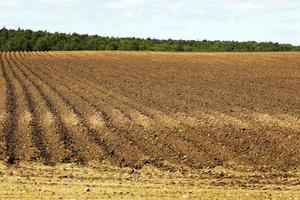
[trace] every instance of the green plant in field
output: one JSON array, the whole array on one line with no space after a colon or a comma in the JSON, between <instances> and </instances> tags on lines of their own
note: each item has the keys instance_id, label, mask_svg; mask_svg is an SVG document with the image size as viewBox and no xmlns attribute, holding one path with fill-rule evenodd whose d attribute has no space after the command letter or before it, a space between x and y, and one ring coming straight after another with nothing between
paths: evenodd
<instances>
[{"instance_id":1,"label":"green plant in field","mask_svg":"<svg viewBox=\"0 0 300 200\"><path fill-rule=\"evenodd\" d=\"M174 127L173 130L173 132L177 135L181 133L183 131L178 127Z\"/></svg>"}]
</instances>

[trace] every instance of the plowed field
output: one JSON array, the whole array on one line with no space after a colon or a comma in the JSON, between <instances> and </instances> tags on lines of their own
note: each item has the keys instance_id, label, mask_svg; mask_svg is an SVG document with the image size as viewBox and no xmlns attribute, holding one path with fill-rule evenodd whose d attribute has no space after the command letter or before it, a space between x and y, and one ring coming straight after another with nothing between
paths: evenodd
<instances>
[{"instance_id":1,"label":"plowed field","mask_svg":"<svg viewBox=\"0 0 300 200\"><path fill-rule=\"evenodd\" d=\"M220 167L230 170L240 170L260 172L286 172L299 168L300 164L300 53L180 53L120 52L0 52L0 159L9 166L14 166L22 162L42 163L49 165L64 163L75 163L86 165L92 162L107 162L117 167L126 167L140 169L147 165L165 171L179 171L184 169L199 170Z\"/></svg>"}]
</instances>

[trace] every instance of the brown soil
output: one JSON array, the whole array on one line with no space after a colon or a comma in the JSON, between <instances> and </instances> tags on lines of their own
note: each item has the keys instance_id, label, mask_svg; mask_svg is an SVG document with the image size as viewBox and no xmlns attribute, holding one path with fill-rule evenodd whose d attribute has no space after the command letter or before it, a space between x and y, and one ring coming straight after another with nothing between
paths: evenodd
<instances>
[{"instance_id":1,"label":"brown soil","mask_svg":"<svg viewBox=\"0 0 300 200\"><path fill-rule=\"evenodd\" d=\"M0 158L9 165L17 164L22 161L37 161L49 165L61 163L73 163L86 164L92 161L105 161L117 166L140 169L147 164L162 170L176 171L187 167L192 170L212 168L219 166L234 170L262 171L289 171L300 167L300 53L192 53L108 52L2 52L0 58Z\"/></svg>"}]
</instances>

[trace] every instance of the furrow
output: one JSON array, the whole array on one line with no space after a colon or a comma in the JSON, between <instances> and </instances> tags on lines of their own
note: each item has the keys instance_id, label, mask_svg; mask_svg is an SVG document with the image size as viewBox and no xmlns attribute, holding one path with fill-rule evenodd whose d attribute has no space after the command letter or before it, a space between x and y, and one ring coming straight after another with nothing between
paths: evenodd
<instances>
[{"instance_id":1,"label":"furrow","mask_svg":"<svg viewBox=\"0 0 300 200\"><path fill-rule=\"evenodd\" d=\"M199 149L207 155L212 159L213 159L215 163L220 163L221 161L224 165L226 160L227 162L229 156L232 160L238 156L234 156L234 153L229 154L225 155L221 153L220 155L215 154L211 149L205 147L208 145L201 145L201 144L206 142L206 144L210 143L211 144L214 142L210 139L202 140L200 142L199 136L199 132L193 131L189 131L188 133L184 132L183 134L176 133L176 138L180 139L192 144L195 147ZM174 133L173 133L175 128L180 126L180 121L176 121L172 118L168 116L163 113L149 108L147 113L150 113L156 117L160 121L162 126L166 126L169 128L163 132L165 133L167 132L172 132L170 133L175 135ZM124 124L124 117L121 117L122 113L115 111L114 111L113 115L118 119L119 118L116 123L123 124ZM196 141L199 141L199 143L196 143L192 140L186 135L190 136L191 134L194 136L193 139L196 138ZM221 147L217 147L220 149L220 152L226 152L223 145L219 145ZM102 92L104 93L108 96L112 96L112 92L106 91ZM98 88L97 85L93 85L89 86L85 86L87 87L94 88ZM112 97L108 100L111 102L115 102L115 101ZM121 105L117 102L116 101L116 105L120 106ZM48 71L47 74L51 74L51 71ZM202 135L201 139L205 139ZM55 77L59 77L59 73L58 75ZM62 77L66 79L66 76ZM72 82L72 79L68 80ZM100 92L98 96L96 97L100 96ZM156 135L158 134L154 134L154 136ZM213 146L219 146L215 145ZM154 126L153 129L155 128Z\"/></svg>"},{"instance_id":2,"label":"furrow","mask_svg":"<svg viewBox=\"0 0 300 200\"><path fill-rule=\"evenodd\" d=\"M206 154L207 156L208 154L210 158L214 160L214 163L218 163L222 162L224 165L224 161L221 160L223 160L230 161L234 159L237 160L237 155L236 157L234 153L228 154L227 153L227 157L221 156L219 156L223 154L217 155L209 152L213 152L211 150L206 148L204 145L199 145L205 143L202 141L197 144L188 138L186 133L182 133L184 134L177 134L176 137L179 137L179 139L184 140L189 143L192 143L194 147L196 147ZM173 131L174 128L179 127L179 121L176 121L170 117L161 112L154 110L150 108L148 109L146 108L148 112L156 117L156 121L159 121L162 126L166 126L170 129L164 131L163 133L165 134L171 132L173 132L170 134L174 134ZM229 146L227 145L223 145L218 143L220 142L216 142L214 143L219 145L213 145L216 146L220 146L219 149L222 147L223 148ZM100 88L96 85L89 85L85 87L88 88ZM106 96L110 96L112 92L108 91L103 91L103 94L106 94ZM114 101L113 97L108 101L113 102L115 102ZM123 124L123 120L119 120L119 124ZM198 138L197 135L197 131L194 138ZM158 135L156 134L152 134L156 137ZM157 140L161 140L161 138L156 138ZM83 80L81 78L78 82ZM121 105L117 103L118 107L119 106ZM228 158L229 157L232 159L228 160ZM206 141L210 141L207 138ZM70 81L72 81L73 77ZM182 137L180 138L180 136L184 136ZM240 157L239 160L241 160ZM64 78L66 77L65 75Z\"/></svg>"},{"instance_id":3,"label":"furrow","mask_svg":"<svg viewBox=\"0 0 300 200\"><path fill-rule=\"evenodd\" d=\"M39 137L33 139L41 146L45 146L46 150L42 150L47 154L44 156L49 157L48 163L50 164L58 162L69 162L75 160L73 159L79 160L77 153L72 146L68 146L71 142L65 127L64 126L57 115L57 113L49 99L33 81L33 80L24 73L19 70L16 62L15 64L16 68L14 68L14 72L18 75L28 89L28 93L32 95L36 102L36 110L37 122L36 127L39 131L40 128L41 135L35 135ZM43 136L45 139L40 140ZM44 145L42 144L44 140Z\"/></svg>"},{"instance_id":4,"label":"furrow","mask_svg":"<svg viewBox=\"0 0 300 200\"><path fill-rule=\"evenodd\" d=\"M45 149L43 144L40 144L40 140L37 140L36 135L40 135L39 131L36 127L36 118L33 108L33 103L30 95L27 89L23 83L15 73L12 68L16 67L12 63L9 55L7 55L5 61L7 68L7 73L11 80L15 88L16 96L16 104L17 108L18 116L16 123L17 124L16 131L16 154L19 160L26 160L24 161L37 160L40 155L47 160L46 155Z\"/></svg>"},{"instance_id":5,"label":"furrow","mask_svg":"<svg viewBox=\"0 0 300 200\"><path fill-rule=\"evenodd\" d=\"M5 131L5 124L8 116L6 112L6 107L8 88L7 89L8 84L7 83L4 75L6 75L4 71L3 70L3 60L2 56L3 52L0 52L0 70L1 68L0 75L0 86L1 84L0 91L0 159L4 161L6 148L5 134L4 129Z\"/></svg>"},{"instance_id":6,"label":"furrow","mask_svg":"<svg viewBox=\"0 0 300 200\"><path fill-rule=\"evenodd\" d=\"M47 164L52 164L66 160L69 160L70 155L71 151L64 147L64 146L60 139L58 131L64 132L59 128L59 122L57 122L55 114L51 110L47 101L46 97L34 84L29 78L18 70L18 65L14 56L12 54L10 59L13 64L12 72L23 89L26 98L28 102L29 109L31 114L31 119L30 124L32 127L32 139L35 145L39 150L44 163ZM39 159L37 158L31 158L34 159Z\"/></svg>"},{"instance_id":7,"label":"furrow","mask_svg":"<svg viewBox=\"0 0 300 200\"><path fill-rule=\"evenodd\" d=\"M214 165L214 160L210 158L203 152L189 143L185 142L178 138L173 135L172 130L168 130L168 132L164 131L160 131L159 133L155 132L149 133L150 132L145 132L148 135L141 135L140 133L144 132L143 130L136 128L133 130L130 126L134 127L134 123L129 126L127 125L128 121L124 121L124 115L117 109L112 107L108 104L104 102L99 102L99 96L96 101L96 97L89 95L90 104L94 104L103 108L109 111L107 112L110 113L111 119L118 128L124 130L128 130L128 129L136 132L132 138L140 138L136 142L144 141L144 148L147 147L148 151L153 155L160 155L161 158L165 157L172 158L172 160L186 163L190 164L191 163L196 166L205 165ZM84 88L81 88L81 91L78 93L84 94ZM166 142L170 140L174 141L172 143ZM78 87L79 81L77 81L77 89ZM130 134L131 132L126 131ZM175 151L176 147L178 149ZM70 82L71 80L67 80ZM200 159L197 161L195 160Z\"/></svg>"},{"instance_id":8,"label":"furrow","mask_svg":"<svg viewBox=\"0 0 300 200\"><path fill-rule=\"evenodd\" d=\"M238 120L233 117L227 116L221 113L218 113L213 116L214 120L214 128L209 131L214 132L210 137L211 140L215 140L216 144L227 149L234 154L230 157L236 157L233 155L240 155L234 160L241 160L241 156L243 156L245 161L249 163L255 163L261 165L265 165L265 163L269 163L280 162L280 166L285 166L284 160L287 159L284 155L288 153L290 158L294 159L294 163L297 163L299 159L299 156L297 156L297 148L292 141L282 137L280 133L278 133L277 137L270 137L264 134L269 130L259 130L252 128L252 124L242 122L241 120ZM246 151L248 148L250 152L254 152L250 156L245 154L241 155L239 151ZM258 136L251 136L256 138L255 144L249 135L244 134L250 132ZM293 146L287 146L281 145L283 140L285 140L285 144L290 144ZM155 116L155 110L154 112L148 109L143 108L149 113L153 113ZM201 126L198 126L200 132L207 132L203 131ZM185 123L185 121L179 119L178 121L181 123ZM177 104L183 105L187 102L181 102ZM267 146L267 148L257 148L260 146ZM297 135L296 133L288 132L292 135ZM230 135L231 140L225 139ZM251 126L249 132L247 127ZM161 113L156 116L163 116ZM166 120L165 124L168 124L168 120ZM207 123L206 119L203 124ZM259 150L259 154L255 153ZM273 156L276 154L281 156ZM244 132L245 128L248 131ZM212 137L214 134L217 137ZM231 134L235 132L235 135Z\"/></svg>"},{"instance_id":9,"label":"furrow","mask_svg":"<svg viewBox=\"0 0 300 200\"><path fill-rule=\"evenodd\" d=\"M20 62L27 63L22 68L25 72L29 70L30 78L35 80L45 93L58 96L51 101L59 99L64 106L69 108L77 120L62 121L66 123L78 123L89 132L94 132L88 137L104 150L105 154L110 160L122 158L126 154L122 147L122 142L127 143L131 153L136 149L144 155L149 156L148 160L188 165L192 167L202 167L220 165L224 165L232 167L243 165L257 169L274 168L283 170L299 166L300 159L299 144L299 96L296 89L299 84L299 71L295 62L296 55L291 56L275 54L166 54L137 54L118 52L55 52L51 53L43 52L20 54ZM119 138L123 138L119 149L110 154L111 148L118 143L110 144L110 140L104 139L106 135L115 135ZM126 159L125 163L139 162L143 159L131 160ZM282 67L286 63L291 64Z\"/></svg>"},{"instance_id":10,"label":"furrow","mask_svg":"<svg viewBox=\"0 0 300 200\"><path fill-rule=\"evenodd\" d=\"M102 151L89 137L90 131L83 125L82 118L75 108L71 106L70 102L66 99L59 93L57 91L53 86L46 84L43 80L36 76L36 74L28 69L26 66L19 65L19 70L26 74L36 81L37 85L43 92L47 91L49 95L49 104L57 107L58 108L55 112L62 123L61 124L65 134L63 139L69 143L66 146L73 149L73 151L78 153L79 159L76 161L81 163L90 161L95 160L101 160L103 155ZM71 134L67 133L68 130ZM26 70L22 69L25 68Z\"/></svg>"},{"instance_id":11,"label":"furrow","mask_svg":"<svg viewBox=\"0 0 300 200\"><path fill-rule=\"evenodd\" d=\"M102 138L107 141L103 143L109 148L109 154L114 157L116 153L119 156L118 161L123 166L128 164L133 165L137 167L141 167L141 163L150 162L143 154L140 150L135 147L131 147L133 143L124 132L128 132L125 130L120 130L115 127L111 124L111 120L108 116L104 111L100 110L94 105L90 104L87 99L86 99L79 93L75 93L72 89L67 86L65 86L69 91L73 92L75 98L80 96L80 101L85 102L85 104L90 105L87 107L93 108L94 113L101 113L101 121L104 120L105 127L104 130L98 130L98 132L101 132L100 138L98 136L98 141L101 137ZM90 121L91 128L100 125L98 124L93 124L95 119L95 115L92 115L93 122ZM51 77L47 80L55 80L55 77ZM34 71L39 71L38 69ZM99 121L99 115L98 118Z\"/></svg>"},{"instance_id":12,"label":"furrow","mask_svg":"<svg viewBox=\"0 0 300 200\"><path fill-rule=\"evenodd\" d=\"M19 161L18 160L16 153L16 136L17 120L16 120L18 116L17 110L16 95L14 86L11 79L10 78L7 73L7 72L4 59L5 59L5 53L1 55L1 63L0 63L3 76L4 79L6 83L7 92L6 95L6 111L7 117L4 122L3 130L2 131L4 135L5 146L4 159L7 164L15 164Z\"/></svg>"}]
</instances>

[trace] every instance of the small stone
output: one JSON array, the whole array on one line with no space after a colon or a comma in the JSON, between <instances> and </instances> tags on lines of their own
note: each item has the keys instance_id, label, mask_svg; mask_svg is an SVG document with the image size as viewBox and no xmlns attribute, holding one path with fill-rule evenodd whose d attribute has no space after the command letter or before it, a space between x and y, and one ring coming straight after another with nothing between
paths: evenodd
<instances>
[{"instance_id":1,"label":"small stone","mask_svg":"<svg viewBox=\"0 0 300 200\"><path fill-rule=\"evenodd\" d=\"M132 168L129 172L129 174L131 174L135 173L135 170L133 169Z\"/></svg>"}]
</instances>

